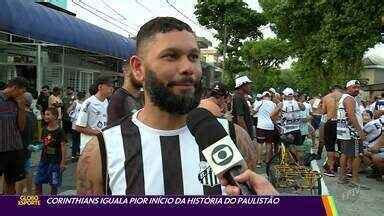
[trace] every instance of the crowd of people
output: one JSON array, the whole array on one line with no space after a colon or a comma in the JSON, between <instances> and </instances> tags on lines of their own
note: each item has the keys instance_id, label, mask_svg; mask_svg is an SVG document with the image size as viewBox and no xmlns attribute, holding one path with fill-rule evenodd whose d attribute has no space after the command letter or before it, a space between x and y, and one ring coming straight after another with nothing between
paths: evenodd
<instances>
[{"instance_id":1,"label":"crowd of people","mask_svg":"<svg viewBox=\"0 0 384 216\"><path fill-rule=\"evenodd\" d=\"M3 178L1 194L43 194L42 184L49 184L51 188L51 195L57 194L62 180L62 175L68 163L77 161L83 148L92 136L96 136L101 130L107 126L107 121L111 123L141 108L140 95L140 86L133 86L130 78L126 79L123 87L116 90L113 96L114 86L113 80L109 77L100 77L90 88L88 93L82 92L75 92L71 86L67 88L64 96L62 97L62 89L54 87L51 92L49 86L43 86L36 100L31 93L26 92L27 82L24 78L18 77L7 82L5 88L0 91L1 99L0 110L1 116L0 120L1 144L1 159L0 174ZM42 150L40 160L33 174L31 157L33 150ZM67 144L71 144L71 159L67 158Z\"/></svg>"},{"instance_id":2,"label":"crowd of people","mask_svg":"<svg viewBox=\"0 0 384 216\"><path fill-rule=\"evenodd\" d=\"M323 174L332 177L338 175L340 183L370 189L359 181L359 172L370 170L369 176L381 180L384 169L384 138L381 134L384 121L384 97L376 99L369 104L358 99L361 84L356 80L349 81L344 88L335 85L325 97L311 97L287 87L281 93L269 87L262 93L252 97L252 81L245 75L236 77L234 91L222 83L217 83L205 92L200 82L202 73L197 43L192 29L185 23L170 17L158 17L144 24L137 35L137 51L123 66L124 81L123 86L115 90L113 80L109 77L99 77L87 92L76 92L69 86L62 98L62 89L54 87L50 93L50 86L43 86L36 101L26 90L27 81L19 77L9 81L4 89L0 91L0 173L4 178L3 194L42 193L42 184L50 184L52 196L58 193L66 163L77 162L76 185L78 194L174 194L216 195L224 193L238 195L241 190L224 179L209 182L198 178L199 174L210 169L202 157L194 136L186 125L187 113L198 107L205 108L213 114L228 131L245 159L248 169L235 180L247 182L259 194L278 194L264 177L255 173L257 169L268 163L283 143L288 148L299 164L308 165L308 155L311 149L317 148L315 159L326 158ZM42 145L41 159L33 176L31 167L31 152L36 142ZM69 142L71 146L71 161L66 156ZM326 156L322 154L324 146L327 152Z\"/></svg>"}]
</instances>

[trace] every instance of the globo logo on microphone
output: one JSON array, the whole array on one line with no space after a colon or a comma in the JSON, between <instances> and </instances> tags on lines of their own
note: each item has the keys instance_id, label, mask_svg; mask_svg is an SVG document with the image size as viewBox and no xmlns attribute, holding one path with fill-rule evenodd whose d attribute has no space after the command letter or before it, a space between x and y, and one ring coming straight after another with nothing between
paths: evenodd
<instances>
[{"instance_id":1,"label":"globo logo on microphone","mask_svg":"<svg viewBox=\"0 0 384 216\"><path fill-rule=\"evenodd\" d=\"M226 171L232 167L242 163L244 160L241 154L233 142L231 138L227 135L215 143L209 146L205 149L202 152L208 163L212 169L216 176Z\"/></svg>"},{"instance_id":2,"label":"globo logo on microphone","mask_svg":"<svg viewBox=\"0 0 384 216\"><path fill-rule=\"evenodd\" d=\"M212 154L211 156L214 163L220 166L223 166L231 162L233 158L233 151L229 145L221 145L217 146L213 149Z\"/></svg>"}]
</instances>

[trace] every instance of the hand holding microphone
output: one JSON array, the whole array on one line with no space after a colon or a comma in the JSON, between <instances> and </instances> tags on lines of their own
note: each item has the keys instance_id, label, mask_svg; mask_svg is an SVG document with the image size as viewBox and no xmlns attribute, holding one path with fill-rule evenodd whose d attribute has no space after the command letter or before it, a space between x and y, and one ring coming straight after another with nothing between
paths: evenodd
<instances>
[{"instance_id":1,"label":"hand holding microphone","mask_svg":"<svg viewBox=\"0 0 384 216\"><path fill-rule=\"evenodd\" d=\"M255 191L257 195L265 196L266 195L279 195L279 194L268 180L261 175L258 174L248 169L233 179L237 182L246 183ZM241 192L241 188L229 184L227 180L225 178L221 178L220 180L222 185L225 186L225 190L226 194L231 195L240 195L242 191Z\"/></svg>"},{"instance_id":2,"label":"hand holding microphone","mask_svg":"<svg viewBox=\"0 0 384 216\"><path fill-rule=\"evenodd\" d=\"M228 134L218 120L207 110L203 108L197 108L190 112L187 119L187 125L200 148L203 149L202 153L215 174L217 176L222 180L222 184L231 190L228 191L229 194L237 195L241 194L246 195L256 195L256 191L263 190L257 187L268 185L266 184L258 184L261 178L270 185L266 189L273 195L278 194L276 192L266 179L254 173L247 169L247 165L238 149Z\"/></svg>"}]
</instances>

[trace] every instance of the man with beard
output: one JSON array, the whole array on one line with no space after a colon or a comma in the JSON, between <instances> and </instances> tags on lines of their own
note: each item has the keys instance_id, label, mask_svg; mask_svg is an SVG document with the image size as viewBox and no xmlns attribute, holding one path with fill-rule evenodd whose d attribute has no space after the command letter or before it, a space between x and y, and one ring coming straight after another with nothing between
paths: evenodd
<instances>
[{"instance_id":1,"label":"man with beard","mask_svg":"<svg viewBox=\"0 0 384 216\"><path fill-rule=\"evenodd\" d=\"M369 189L359 183L359 178L358 173L360 166L360 157L362 153L362 142L366 136L362 128L363 124L363 121L359 106L355 99L355 97L359 95L360 85L359 81L355 80L352 80L347 83L346 88L346 93L342 95L340 99L338 104L337 119L337 139L341 146L341 150L342 154L340 159L341 173L339 180L339 182L344 184L347 183L346 171L347 167L347 161L352 160L352 178L350 184L352 186L357 186L363 189Z\"/></svg>"},{"instance_id":2,"label":"man with beard","mask_svg":"<svg viewBox=\"0 0 384 216\"><path fill-rule=\"evenodd\" d=\"M201 78L202 72L200 60L200 52L196 41L196 37L191 28L183 22L171 17L159 17L151 20L142 26L138 32L136 44L137 54L131 57L130 64L133 74L138 81L143 83L145 98L144 107L133 114L104 130L100 136L91 140L86 147L79 161L77 172L77 194L147 195L218 195L222 194L221 186L214 175L209 181L203 181L199 174L207 169L207 164L202 162L201 150L195 139L186 125L187 114L198 106L202 94ZM257 185L254 189L260 194L277 194L273 188L266 179L248 170L238 180L247 182L251 185ZM237 137L244 141L249 139L244 131L237 130ZM228 193L238 194L238 188L227 186ZM248 155L244 155L246 159Z\"/></svg>"},{"instance_id":3,"label":"man with beard","mask_svg":"<svg viewBox=\"0 0 384 216\"><path fill-rule=\"evenodd\" d=\"M110 98L109 105L107 110L107 114L108 118L107 125L110 125L115 122L127 115L131 115L141 108L142 106L139 98L140 94L140 89L142 86L142 84L136 80L132 73L130 68L129 61L126 61L123 68L124 74L124 82L122 88L117 89Z\"/></svg>"}]
</instances>

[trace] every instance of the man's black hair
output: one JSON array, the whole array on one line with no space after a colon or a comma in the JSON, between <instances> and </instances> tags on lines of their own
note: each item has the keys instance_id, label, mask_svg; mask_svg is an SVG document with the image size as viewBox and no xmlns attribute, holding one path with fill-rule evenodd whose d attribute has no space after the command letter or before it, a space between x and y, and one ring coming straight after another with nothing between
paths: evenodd
<instances>
[{"instance_id":1,"label":"man's black hair","mask_svg":"<svg viewBox=\"0 0 384 216\"><path fill-rule=\"evenodd\" d=\"M25 78L21 77L17 77L13 79L9 81L8 80L7 87L11 87L15 86L19 88L27 88L28 84L28 82Z\"/></svg>"},{"instance_id":2,"label":"man's black hair","mask_svg":"<svg viewBox=\"0 0 384 216\"><path fill-rule=\"evenodd\" d=\"M69 87L68 85L67 90L71 90L74 91L74 88L70 86Z\"/></svg>"},{"instance_id":3,"label":"man's black hair","mask_svg":"<svg viewBox=\"0 0 384 216\"><path fill-rule=\"evenodd\" d=\"M96 94L98 90L96 84L91 84L89 87L88 91L90 95L95 95Z\"/></svg>"},{"instance_id":4,"label":"man's black hair","mask_svg":"<svg viewBox=\"0 0 384 216\"><path fill-rule=\"evenodd\" d=\"M219 98L223 96L226 98L229 94L229 91L227 86L223 83L219 82L220 83L216 83L212 89L210 90L210 94L208 94L212 97Z\"/></svg>"},{"instance_id":5,"label":"man's black hair","mask_svg":"<svg viewBox=\"0 0 384 216\"><path fill-rule=\"evenodd\" d=\"M143 43L154 36L158 33L165 33L173 31L182 31L184 30L189 32L194 33L191 27L187 24L175 18L171 17L157 17L149 21L142 26L141 27L137 35L136 40L136 45L137 53L140 53L143 48Z\"/></svg>"},{"instance_id":6,"label":"man's black hair","mask_svg":"<svg viewBox=\"0 0 384 216\"><path fill-rule=\"evenodd\" d=\"M54 87L52 90L52 94L56 96L57 95L61 93L61 89L58 87Z\"/></svg>"},{"instance_id":7,"label":"man's black hair","mask_svg":"<svg viewBox=\"0 0 384 216\"><path fill-rule=\"evenodd\" d=\"M42 89L48 89L49 90L50 89L48 85L44 85L43 87L42 85Z\"/></svg>"},{"instance_id":8,"label":"man's black hair","mask_svg":"<svg viewBox=\"0 0 384 216\"><path fill-rule=\"evenodd\" d=\"M85 92L78 92L77 95L78 99L84 99L86 95Z\"/></svg>"},{"instance_id":9,"label":"man's black hair","mask_svg":"<svg viewBox=\"0 0 384 216\"><path fill-rule=\"evenodd\" d=\"M113 87L114 82L113 84L113 80L112 77L108 76L102 76L98 78L97 79L95 83L96 93L98 90L98 86L103 84L112 85Z\"/></svg>"}]
</instances>

